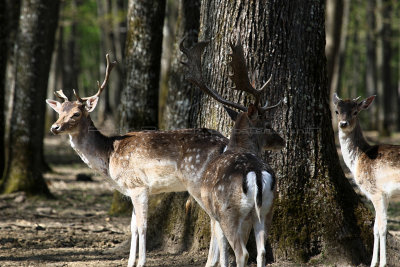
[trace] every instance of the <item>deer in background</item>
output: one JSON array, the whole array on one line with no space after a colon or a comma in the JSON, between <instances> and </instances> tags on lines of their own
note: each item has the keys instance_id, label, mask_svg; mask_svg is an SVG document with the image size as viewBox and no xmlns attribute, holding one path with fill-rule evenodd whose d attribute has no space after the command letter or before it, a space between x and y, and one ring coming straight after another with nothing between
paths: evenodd
<instances>
[{"instance_id":1,"label":"deer in background","mask_svg":"<svg viewBox=\"0 0 400 267\"><path fill-rule=\"evenodd\" d=\"M180 49L187 56L187 63L181 62L188 67L187 79L196 85L204 92L223 104L229 115L235 122L226 151L209 163L201 176L200 187L196 184L188 183L188 191L208 214L211 220L212 238L218 240L210 245L210 253L218 249L212 246L218 244L220 253L219 261L221 266L228 266L227 240L234 251L238 267L245 266L249 257L246 249L246 245L251 228L254 228L257 250L257 267L265 266L265 253L266 223L267 215L271 215L271 210L276 182L274 172L261 158L262 152L266 149L276 150L282 148L286 142L272 129L266 117L266 112L277 106L260 106L260 99L270 79L259 90L254 88L249 81L242 47L239 39L236 45L230 44L232 51L230 64L233 70L231 78L236 86L235 89L250 93L255 97L255 102L247 108L237 103L226 100L204 82L201 69L201 56L205 47L208 42L199 42L190 49L185 48L181 42ZM218 259L211 257L219 254L209 255L206 266L216 266ZM227 107L227 106L240 110L239 113Z\"/></svg>"},{"instance_id":2,"label":"deer in background","mask_svg":"<svg viewBox=\"0 0 400 267\"><path fill-rule=\"evenodd\" d=\"M336 108L336 112L338 121L339 139L344 161L354 177L355 181L361 190L373 204L375 211L374 236L373 257L372 255L371 267L377 266L378 260L378 251L380 246L379 266L386 266L386 246L387 224L387 214L388 202L392 194L400 193L400 146L383 144L370 146L365 139L362 132L358 118L358 113L363 110L368 108L374 100L375 96L371 96L359 102L359 97L355 99L340 99L335 93L333 97L333 102Z\"/></svg>"}]
</instances>

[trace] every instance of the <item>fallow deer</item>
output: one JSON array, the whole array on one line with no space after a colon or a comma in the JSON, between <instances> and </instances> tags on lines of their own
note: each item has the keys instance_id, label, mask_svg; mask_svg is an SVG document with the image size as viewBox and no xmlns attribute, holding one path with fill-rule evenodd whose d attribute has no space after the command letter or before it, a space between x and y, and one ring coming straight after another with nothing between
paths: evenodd
<instances>
[{"instance_id":1,"label":"fallow deer","mask_svg":"<svg viewBox=\"0 0 400 267\"><path fill-rule=\"evenodd\" d=\"M207 167L201 178L200 186L189 183L187 188L189 192L200 205L208 214L211 220L212 238L218 240L210 246L210 254L206 266L216 266L218 259L212 257L211 252L218 249L211 246L218 243L220 254L220 266L228 266L226 239L234 250L237 267L243 267L247 262L249 256L245 246L252 226L254 228L257 250L257 267L265 266L265 245L266 231L265 226L267 214L271 212L275 186L275 176L273 170L261 158L262 152L266 149L274 150L282 148L285 142L272 128L266 117L266 111L277 106L260 106L260 99L270 79L266 82L260 90L254 88L249 81L242 47L239 39L236 45L230 44L232 51L230 64L233 70L231 78L236 86L235 89L247 92L255 97L255 102L247 108L237 103L225 99L214 90L206 85L203 79L201 68L201 56L207 42L199 42L189 50L181 44L181 51L187 56L187 62L181 62L188 67L187 79L196 85L203 91L224 105L230 116L235 122L226 151L214 159ZM240 110L239 113L225 106L227 106ZM219 253L214 253L215 257Z\"/></svg>"},{"instance_id":2,"label":"fallow deer","mask_svg":"<svg viewBox=\"0 0 400 267\"><path fill-rule=\"evenodd\" d=\"M132 238L128 266L133 267L135 262L137 239L139 239L139 255L137 266L145 266L145 252L146 245L145 240L147 224L148 202L149 195L165 192L174 192L185 191L189 182L194 187L208 164L227 147L228 140L217 131L205 129L186 129L171 131L140 131L128 133L122 136L105 136L95 127L90 115L97 105L100 95L105 87L112 69L116 62L110 63L108 54L105 78L101 86L98 82L98 91L94 96L81 98L74 89L76 101L70 101L61 90L55 92L56 96L62 99L62 103L49 99L45 101L60 115L58 119L51 127L51 133L56 134L69 134L70 142L72 147L86 164L103 175L111 184L115 188L123 194L131 198L133 205L131 228Z\"/></svg>"},{"instance_id":3,"label":"fallow deer","mask_svg":"<svg viewBox=\"0 0 400 267\"><path fill-rule=\"evenodd\" d=\"M339 137L340 144L344 161L354 177L355 181L361 190L373 204L375 210L374 239L373 254L371 264L372 267L377 266L378 260L378 251L380 245L379 266L386 266L386 246L387 224L387 214L388 202L392 194L396 193L400 193L400 146L383 144L381 145L370 145L365 139L362 132L358 118L358 113L363 110L368 108L374 100L375 96L371 96L359 102L359 97L355 99L341 99L334 93L333 101L336 108L336 112L338 121Z\"/></svg>"}]
</instances>

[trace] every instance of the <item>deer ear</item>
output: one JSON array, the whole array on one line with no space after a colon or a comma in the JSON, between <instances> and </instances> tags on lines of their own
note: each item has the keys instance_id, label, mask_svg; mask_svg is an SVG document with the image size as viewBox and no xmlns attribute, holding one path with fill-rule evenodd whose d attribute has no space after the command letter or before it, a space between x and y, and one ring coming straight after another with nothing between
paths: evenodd
<instances>
[{"instance_id":1,"label":"deer ear","mask_svg":"<svg viewBox=\"0 0 400 267\"><path fill-rule=\"evenodd\" d=\"M334 93L333 98L333 102L335 106L336 106L341 99L338 97L337 93Z\"/></svg>"},{"instance_id":2,"label":"deer ear","mask_svg":"<svg viewBox=\"0 0 400 267\"><path fill-rule=\"evenodd\" d=\"M360 110L363 109L368 109L371 104L376 96L374 95L371 96L365 99L361 102L358 105L358 106Z\"/></svg>"},{"instance_id":3,"label":"deer ear","mask_svg":"<svg viewBox=\"0 0 400 267\"><path fill-rule=\"evenodd\" d=\"M60 113L61 109L61 105L62 107L61 103L60 103L57 101L49 99L46 99L46 103L54 110L58 113Z\"/></svg>"},{"instance_id":4,"label":"deer ear","mask_svg":"<svg viewBox=\"0 0 400 267\"><path fill-rule=\"evenodd\" d=\"M239 113L225 106L223 106L224 108L227 112L230 117L233 121L236 121L238 114Z\"/></svg>"},{"instance_id":5,"label":"deer ear","mask_svg":"<svg viewBox=\"0 0 400 267\"><path fill-rule=\"evenodd\" d=\"M100 97L94 96L89 98L86 101L85 107L88 112L92 112L95 108L98 102L99 98Z\"/></svg>"},{"instance_id":6,"label":"deer ear","mask_svg":"<svg viewBox=\"0 0 400 267\"><path fill-rule=\"evenodd\" d=\"M253 119L258 116L258 110L256 106L252 104L251 104L248 109L247 111L248 115L249 118L252 119Z\"/></svg>"}]
</instances>

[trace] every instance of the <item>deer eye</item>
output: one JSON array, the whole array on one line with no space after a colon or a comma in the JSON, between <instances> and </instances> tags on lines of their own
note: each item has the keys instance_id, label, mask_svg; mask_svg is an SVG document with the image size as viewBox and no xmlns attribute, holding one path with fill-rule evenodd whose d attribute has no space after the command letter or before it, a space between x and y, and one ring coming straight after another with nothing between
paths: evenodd
<instances>
[{"instance_id":1,"label":"deer eye","mask_svg":"<svg viewBox=\"0 0 400 267\"><path fill-rule=\"evenodd\" d=\"M339 113L336 109L335 113L338 115Z\"/></svg>"},{"instance_id":2,"label":"deer eye","mask_svg":"<svg viewBox=\"0 0 400 267\"><path fill-rule=\"evenodd\" d=\"M355 111L353 114L354 116L358 114L358 111Z\"/></svg>"},{"instance_id":3,"label":"deer eye","mask_svg":"<svg viewBox=\"0 0 400 267\"><path fill-rule=\"evenodd\" d=\"M79 117L81 115L79 114L81 113L77 112L73 114L73 117Z\"/></svg>"}]
</instances>

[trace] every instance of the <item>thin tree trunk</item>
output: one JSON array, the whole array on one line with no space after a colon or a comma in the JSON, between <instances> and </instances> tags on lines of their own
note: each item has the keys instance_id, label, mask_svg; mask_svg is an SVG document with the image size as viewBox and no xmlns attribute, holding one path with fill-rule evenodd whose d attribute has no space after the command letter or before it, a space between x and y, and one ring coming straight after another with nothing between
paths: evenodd
<instances>
[{"instance_id":1,"label":"thin tree trunk","mask_svg":"<svg viewBox=\"0 0 400 267\"><path fill-rule=\"evenodd\" d=\"M120 112L120 122L121 132L127 132L140 129L157 129L158 125L158 105L160 68L161 60L162 32L165 10L165 0L157 1L148 1L130 0L128 10L128 30L126 42L125 62L126 64L126 82L122 94ZM113 208L118 207L126 206L128 203L121 203L122 197L115 191L110 213L115 213Z\"/></svg>"},{"instance_id":2,"label":"thin tree trunk","mask_svg":"<svg viewBox=\"0 0 400 267\"><path fill-rule=\"evenodd\" d=\"M376 0L368 0L367 13L367 20L369 31L367 31L367 36L366 43L367 41L366 49L367 47L366 64L366 89L367 95L377 95L377 87L376 50L376 24L375 20L376 4ZM377 111L375 106L371 106L368 111L370 115L368 121L370 129L377 129L376 113Z\"/></svg>"},{"instance_id":3,"label":"thin tree trunk","mask_svg":"<svg viewBox=\"0 0 400 267\"><path fill-rule=\"evenodd\" d=\"M126 83L122 95L120 126L127 130L137 129L143 127L148 127L153 128L158 126L158 96L161 58L162 34L162 29L164 20L165 6L165 0L159 1L142 1L130 0L128 12L128 30L125 59L126 65Z\"/></svg>"},{"instance_id":4,"label":"thin tree trunk","mask_svg":"<svg viewBox=\"0 0 400 267\"><path fill-rule=\"evenodd\" d=\"M8 41L7 61L6 74L6 80L5 89L6 87L5 95L6 115L5 122L5 134L6 144L5 142L6 159L8 155L7 155L9 140L9 133L14 94L15 80L14 74L15 72L15 63L16 43L17 30L9 30ZM21 0L6 0L8 19L8 25L9 29L18 29L21 5Z\"/></svg>"},{"instance_id":5,"label":"thin tree trunk","mask_svg":"<svg viewBox=\"0 0 400 267\"><path fill-rule=\"evenodd\" d=\"M59 1L50 0L22 1L21 13L16 45L18 46L15 62L16 66L14 103L11 120L9 155L6 172L1 182L1 192L8 193L19 191L25 191L28 195L39 194L50 194L42 175L42 163L44 127L45 101L50 64L58 18Z\"/></svg>"},{"instance_id":6,"label":"thin tree trunk","mask_svg":"<svg viewBox=\"0 0 400 267\"><path fill-rule=\"evenodd\" d=\"M2 51L3 55L0 60L1 60L0 65L0 174L4 173L5 161L5 111L4 105L5 103L5 96L6 72L8 49L8 43L7 41L9 29L8 24L8 19L6 10L7 10L5 1L0 1L0 25L3 25L0 29L0 51Z\"/></svg>"},{"instance_id":7,"label":"thin tree trunk","mask_svg":"<svg viewBox=\"0 0 400 267\"><path fill-rule=\"evenodd\" d=\"M391 81L391 69L390 65L391 53L391 46L390 42L391 34L391 28L390 24L391 10L390 0L377 0L377 11L376 15L377 31L377 68L378 78L377 82L378 98L379 107L378 114L379 127L378 128L380 135L385 136L389 136L391 131L393 130L393 121L392 114L395 114L394 109L397 105L393 105L393 100L398 98L393 96L395 90L392 90Z\"/></svg>"},{"instance_id":8,"label":"thin tree trunk","mask_svg":"<svg viewBox=\"0 0 400 267\"><path fill-rule=\"evenodd\" d=\"M200 24L200 1L181 0L179 3L179 9L177 31L174 40L174 45L171 59L172 59L168 76L168 92L165 107L165 111L163 115L163 122L164 128L169 130L172 129L187 128L191 126L190 120L196 109L197 102L199 99L200 92L188 82L182 74L184 69L181 63L181 53L179 49L179 42L185 38L185 46L188 47L192 46L197 41Z\"/></svg>"}]
</instances>

